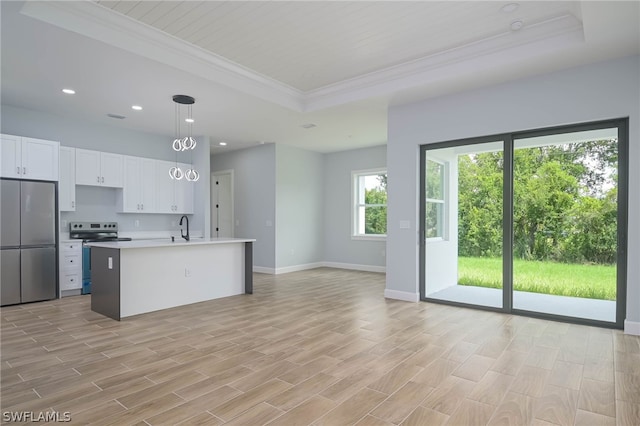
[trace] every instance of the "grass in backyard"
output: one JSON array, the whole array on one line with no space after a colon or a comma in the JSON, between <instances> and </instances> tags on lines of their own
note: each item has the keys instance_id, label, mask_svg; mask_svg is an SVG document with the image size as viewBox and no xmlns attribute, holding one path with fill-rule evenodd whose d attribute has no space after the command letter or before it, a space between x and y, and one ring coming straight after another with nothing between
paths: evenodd
<instances>
[{"instance_id":1,"label":"grass in backyard","mask_svg":"<svg viewBox=\"0 0 640 426\"><path fill-rule=\"evenodd\" d=\"M616 265L594 265L568 264L552 262L514 260L514 290L521 291L566 296L607 300L616 300ZM502 258L482 258L458 257L458 284L462 285L495 288L502 288Z\"/></svg>"}]
</instances>

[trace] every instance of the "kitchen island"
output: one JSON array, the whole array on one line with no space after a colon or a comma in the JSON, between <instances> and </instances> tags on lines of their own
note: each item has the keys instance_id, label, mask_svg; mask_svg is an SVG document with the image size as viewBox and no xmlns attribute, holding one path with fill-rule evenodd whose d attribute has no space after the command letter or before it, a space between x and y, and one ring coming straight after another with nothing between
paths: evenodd
<instances>
[{"instance_id":1,"label":"kitchen island","mask_svg":"<svg viewBox=\"0 0 640 426\"><path fill-rule=\"evenodd\" d=\"M252 293L252 239L226 238L204 238L188 240L146 240L88 243L91 247L91 265L92 281L91 310L117 320L134 315L245 293Z\"/></svg>"}]
</instances>

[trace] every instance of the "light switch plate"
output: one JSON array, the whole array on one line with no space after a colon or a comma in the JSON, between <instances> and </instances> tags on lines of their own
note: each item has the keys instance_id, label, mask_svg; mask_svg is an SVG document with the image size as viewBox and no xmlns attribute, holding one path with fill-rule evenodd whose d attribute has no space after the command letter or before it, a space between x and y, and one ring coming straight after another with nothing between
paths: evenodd
<instances>
[{"instance_id":1,"label":"light switch plate","mask_svg":"<svg viewBox=\"0 0 640 426\"><path fill-rule=\"evenodd\" d=\"M410 229L410 221L408 220L401 220L400 223L400 229Z\"/></svg>"}]
</instances>

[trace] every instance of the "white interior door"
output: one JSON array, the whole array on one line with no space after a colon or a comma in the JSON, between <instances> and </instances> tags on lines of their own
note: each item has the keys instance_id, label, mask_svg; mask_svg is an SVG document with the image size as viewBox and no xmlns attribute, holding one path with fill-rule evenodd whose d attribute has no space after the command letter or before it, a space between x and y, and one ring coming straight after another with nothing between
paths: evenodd
<instances>
[{"instance_id":1,"label":"white interior door","mask_svg":"<svg viewBox=\"0 0 640 426\"><path fill-rule=\"evenodd\" d=\"M212 173L211 190L211 237L230 238L234 237L233 200L233 171L220 172Z\"/></svg>"}]
</instances>

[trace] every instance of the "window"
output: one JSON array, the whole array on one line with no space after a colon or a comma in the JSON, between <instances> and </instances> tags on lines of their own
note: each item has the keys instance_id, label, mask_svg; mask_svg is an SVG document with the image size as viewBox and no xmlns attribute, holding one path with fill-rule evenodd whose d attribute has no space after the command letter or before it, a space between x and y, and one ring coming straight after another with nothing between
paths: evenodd
<instances>
[{"instance_id":1,"label":"window","mask_svg":"<svg viewBox=\"0 0 640 426\"><path fill-rule=\"evenodd\" d=\"M444 224L445 216L445 164L432 159L426 159L426 202L425 207L426 211L425 238L445 239L445 228Z\"/></svg>"},{"instance_id":2,"label":"window","mask_svg":"<svg viewBox=\"0 0 640 426\"><path fill-rule=\"evenodd\" d=\"M387 177L386 170L382 169L374 169L376 170L352 171L353 207L352 237L356 239L373 239L386 237L387 215Z\"/></svg>"}]
</instances>

